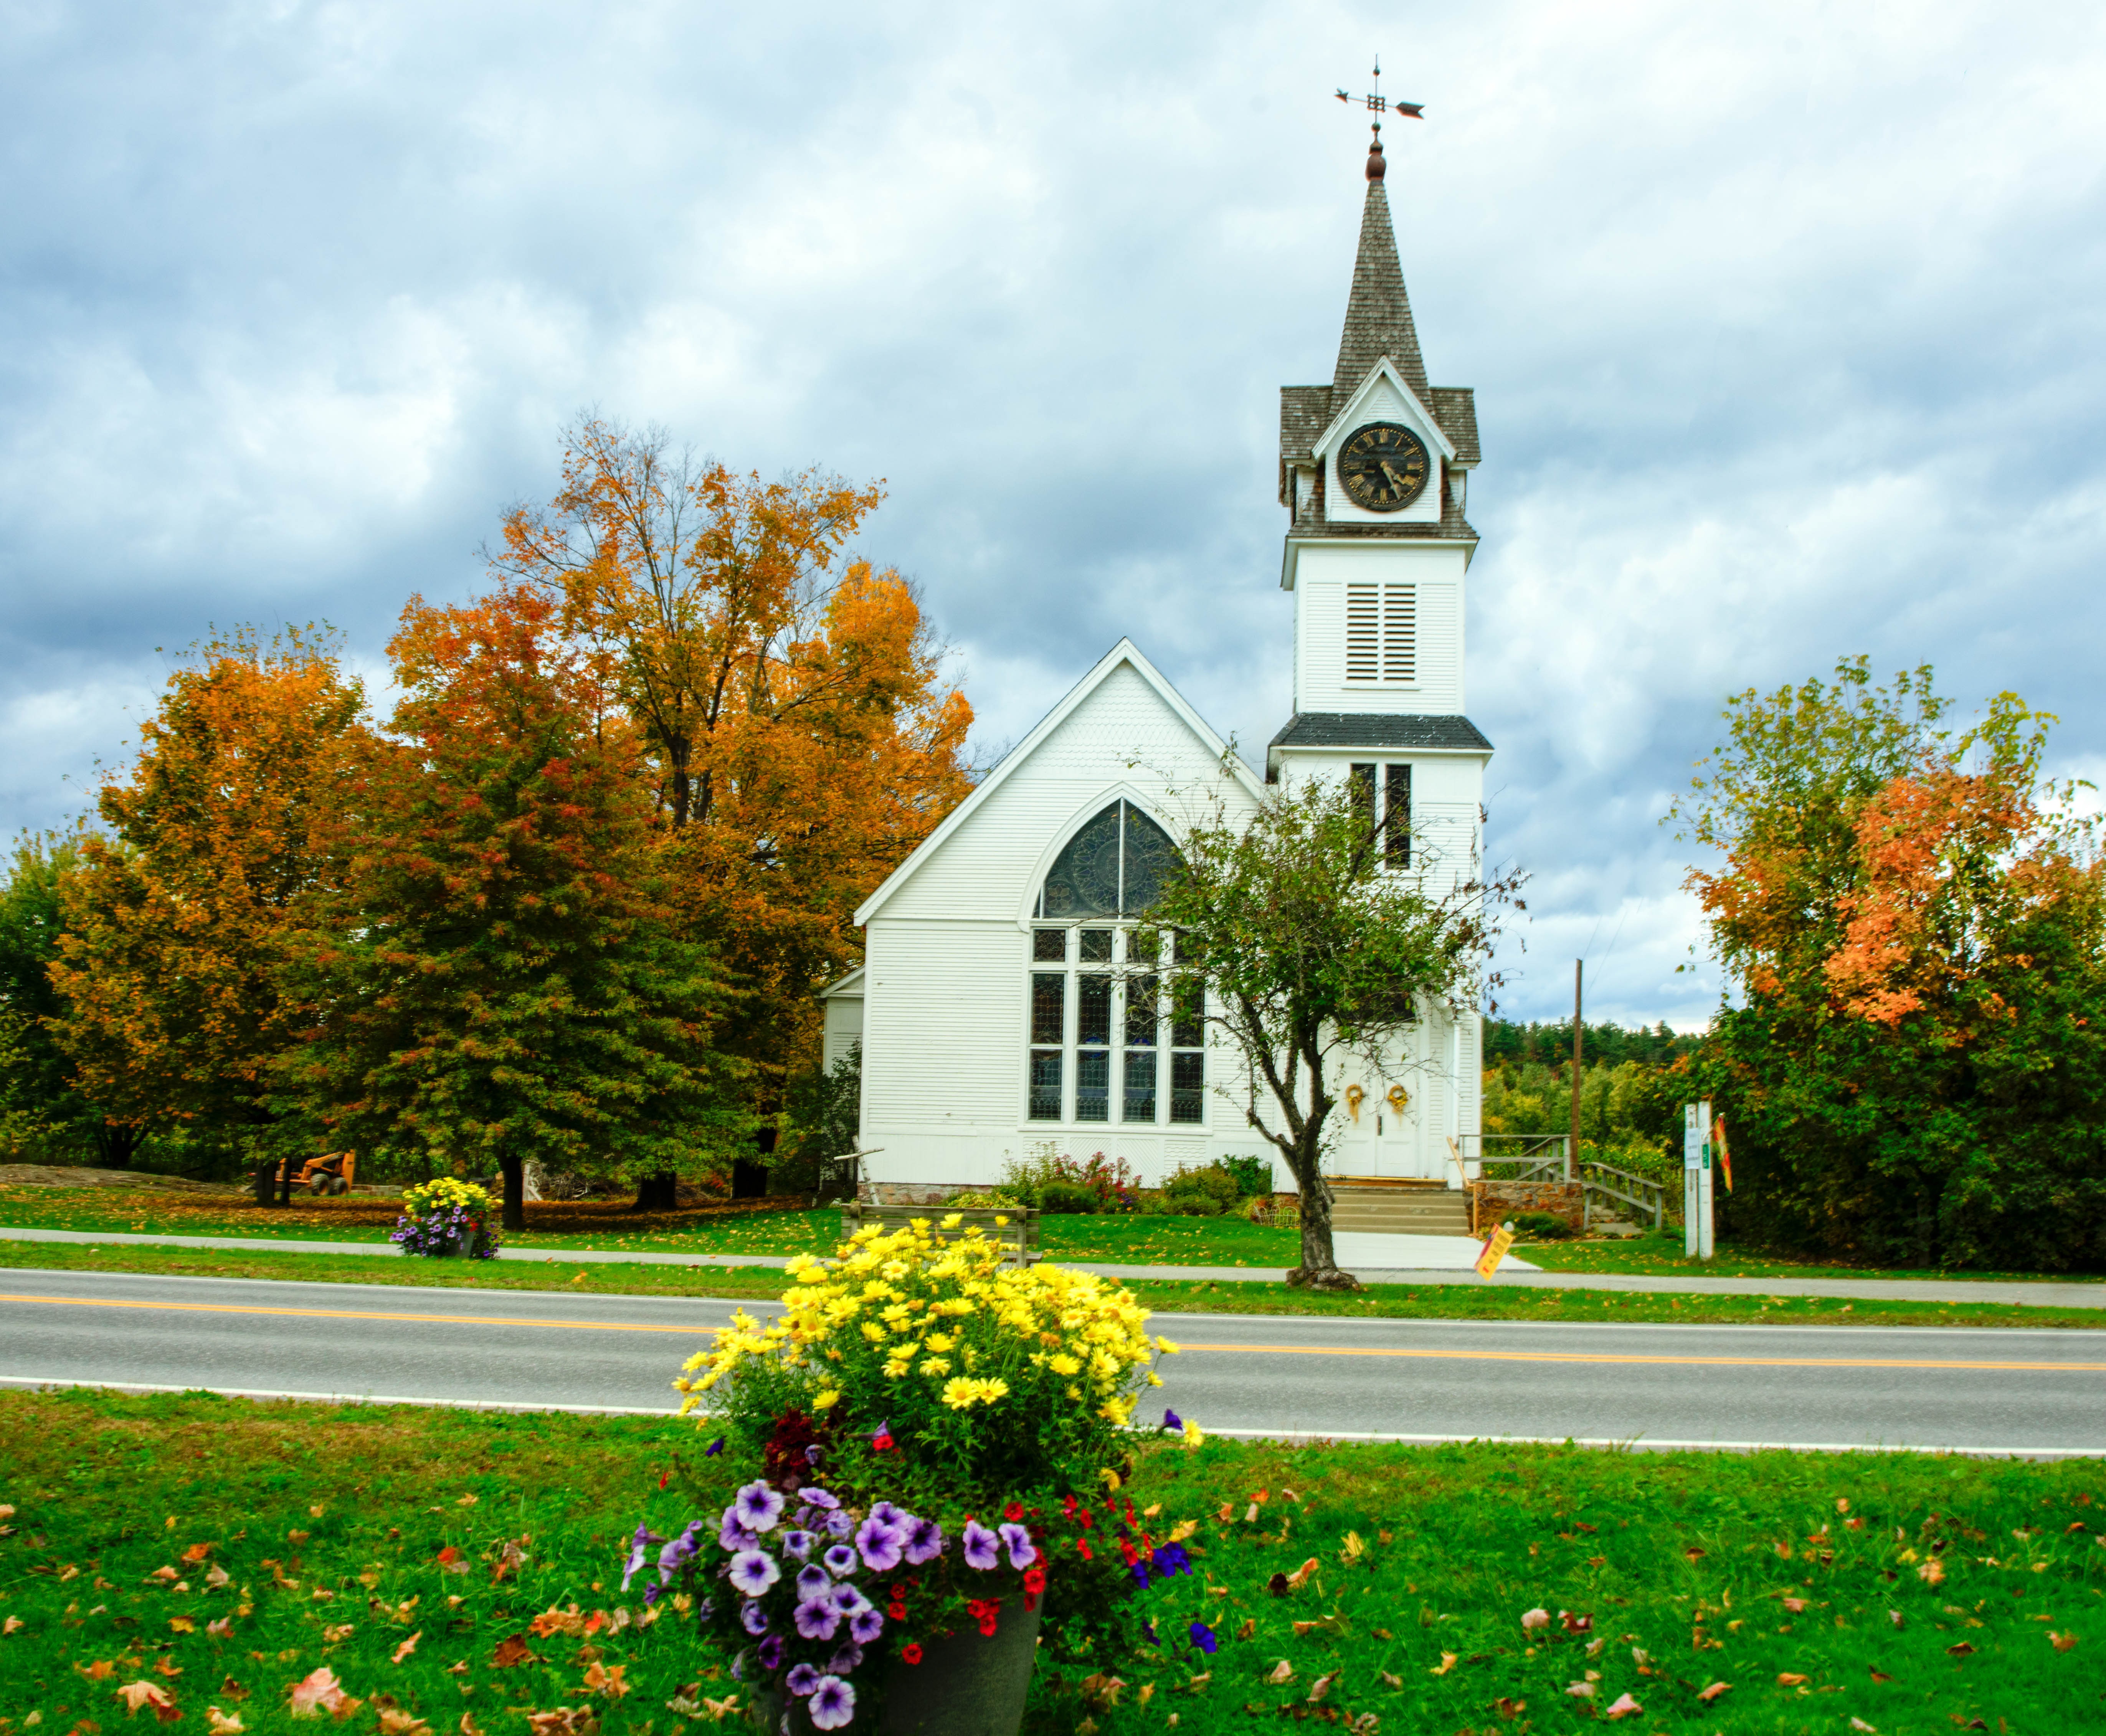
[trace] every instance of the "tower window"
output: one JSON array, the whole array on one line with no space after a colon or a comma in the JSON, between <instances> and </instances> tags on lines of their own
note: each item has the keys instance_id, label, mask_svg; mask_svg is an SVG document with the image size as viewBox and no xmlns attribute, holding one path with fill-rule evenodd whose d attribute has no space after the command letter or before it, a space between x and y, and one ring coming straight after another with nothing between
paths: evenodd
<instances>
[{"instance_id":1,"label":"tower window","mask_svg":"<svg viewBox=\"0 0 2106 1736\"><path fill-rule=\"evenodd\" d=\"M1408 764L1389 764L1385 767L1384 848L1386 859L1392 867L1409 868L1411 861L1411 796L1412 767Z\"/></svg>"},{"instance_id":2,"label":"tower window","mask_svg":"<svg viewBox=\"0 0 2106 1736\"><path fill-rule=\"evenodd\" d=\"M1346 670L1347 681L1409 683L1416 680L1416 585L1409 582L1355 581L1346 584Z\"/></svg>"}]
</instances>

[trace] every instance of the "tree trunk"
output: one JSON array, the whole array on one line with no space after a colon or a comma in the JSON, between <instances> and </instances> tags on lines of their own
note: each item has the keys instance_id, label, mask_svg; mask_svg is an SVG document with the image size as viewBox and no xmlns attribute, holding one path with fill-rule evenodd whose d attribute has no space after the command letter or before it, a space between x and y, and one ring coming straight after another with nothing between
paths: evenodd
<instances>
[{"instance_id":1,"label":"tree trunk","mask_svg":"<svg viewBox=\"0 0 2106 1736\"><path fill-rule=\"evenodd\" d=\"M500 1160L503 1184L502 1226L508 1232L524 1230L524 1162L522 1158L514 1155L504 1155Z\"/></svg>"},{"instance_id":2,"label":"tree trunk","mask_svg":"<svg viewBox=\"0 0 2106 1736\"><path fill-rule=\"evenodd\" d=\"M253 1170L252 1178L256 1204L265 1207L273 1207L277 1204L276 1174L277 1164L276 1160L268 1160L258 1164Z\"/></svg>"},{"instance_id":3,"label":"tree trunk","mask_svg":"<svg viewBox=\"0 0 2106 1736\"><path fill-rule=\"evenodd\" d=\"M637 1195L630 1209L635 1212L673 1211L678 1208L677 1186L678 1177L674 1171L662 1171L639 1177Z\"/></svg>"},{"instance_id":4,"label":"tree trunk","mask_svg":"<svg viewBox=\"0 0 2106 1736\"><path fill-rule=\"evenodd\" d=\"M1336 1266L1331 1214L1332 1194L1322 1175L1317 1149L1291 1152L1289 1164L1301 1192L1301 1266L1286 1275L1288 1285L1327 1290L1357 1291L1364 1287L1357 1278Z\"/></svg>"},{"instance_id":5,"label":"tree trunk","mask_svg":"<svg viewBox=\"0 0 2106 1736\"><path fill-rule=\"evenodd\" d=\"M114 1169L128 1169L143 1139L143 1128L137 1123L114 1123L105 1120L93 1128L92 1139L101 1167Z\"/></svg>"}]
</instances>

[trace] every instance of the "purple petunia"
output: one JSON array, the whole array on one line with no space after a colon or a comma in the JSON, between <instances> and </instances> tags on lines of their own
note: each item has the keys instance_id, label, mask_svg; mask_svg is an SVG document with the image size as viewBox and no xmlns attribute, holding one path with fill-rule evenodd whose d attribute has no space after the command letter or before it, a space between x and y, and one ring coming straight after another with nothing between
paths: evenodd
<instances>
[{"instance_id":1,"label":"purple petunia","mask_svg":"<svg viewBox=\"0 0 2106 1736\"><path fill-rule=\"evenodd\" d=\"M702 1527L702 1521L695 1521L661 1549L658 1559L659 1580L661 1585L670 1584L673 1578L687 1568L699 1551L698 1535Z\"/></svg>"},{"instance_id":2,"label":"purple petunia","mask_svg":"<svg viewBox=\"0 0 2106 1736\"><path fill-rule=\"evenodd\" d=\"M824 1489L818 1487L812 1487L801 1491L800 1500L814 1507L828 1510L837 1509L840 1505L837 1497Z\"/></svg>"},{"instance_id":3,"label":"purple petunia","mask_svg":"<svg viewBox=\"0 0 2106 1736\"><path fill-rule=\"evenodd\" d=\"M808 1466L818 1467L824 1456L824 1448L815 1443L807 1447L804 1451L805 1461Z\"/></svg>"},{"instance_id":4,"label":"purple petunia","mask_svg":"<svg viewBox=\"0 0 2106 1736\"><path fill-rule=\"evenodd\" d=\"M831 1597L820 1597L800 1601L795 1607L793 1617L799 1635L808 1640L822 1641L831 1639L840 1623L841 1614Z\"/></svg>"},{"instance_id":5,"label":"purple petunia","mask_svg":"<svg viewBox=\"0 0 2106 1736\"><path fill-rule=\"evenodd\" d=\"M849 1631L852 1638L859 1644L867 1644L875 1641L881 1633L885 1624L885 1617L874 1608L867 1606L850 1615Z\"/></svg>"},{"instance_id":6,"label":"purple petunia","mask_svg":"<svg viewBox=\"0 0 2106 1736\"><path fill-rule=\"evenodd\" d=\"M835 1608L844 1616L852 1617L863 1610L872 1607L869 1600L859 1589L852 1584L844 1582L832 1589L831 1599Z\"/></svg>"},{"instance_id":7,"label":"purple petunia","mask_svg":"<svg viewBox=\"0 0 2106 1736\"><path fill-rule=\"evenodd\" d=\"M891 1528L903 1528L913 1517L886 1500L880 1500L872 1505L868 1512L868 1518Z\"/></svg>"},{"instance_id":8,"label":"purple petunia","mask_svg":"<svg viewBox=\"0 0 2106 1736\"><path fill-rule=\"evenodd\" d=\"M719 1455L724 1448L725 1440L722 1436L711 1442L705 1450L704 1457L712 1457Z\"/></svg>"},{"instance_id":9,"label":"purple petunia","mask_svg":"<svg viewBox=\"0 0 2106 1736\"><path fill-rule=\"evenodd\" d=\"M1192 1643L1209 1656L1215 1653L1217 1649L1217 1640L1212 1631L1203 1623L1194 1622L1190 1626L1189 1631Z\"/></svg>"},{"instance_id":10,"label":"purple petunia","mask_svg":"<svg viewBox=\"0 0 2106 1736\"><path fill-rule=\"evenodd\" d=\"M791 1669L784 1684L791 1694L801 1698L808 1696L813 1691L819 1680L819 1673L809 1662L800 1662Z\"/></svg>"},{"instance_id":11,"label":"purple petunia","mask_svg":"<svg viewBox=\"0 0 2106 1736\"><path fill-rule=\"evenodd\" d=\"M758 1602L748 1601L742 1605L739 1617L742 1626L750 1636L758 1638L767 1633L769 1626L767 1614Z\"/></svg>"},{"instance_id":12,"label":"purple petunia","mask_svg":"<svg viewBox=\"0 0 2106 1736\"><path fill-rule=\"evenodd\" d=\"M715 1599L705 1596L700 1602L696 1611L698 1624L706 1626L714 1617L716 1608Z\"/></svg>"},{"instance_id":13,"label":"purple petunia","mask_svg":"<svg viewBox=\"0 0 2106 1736\"><path fill-rule=\"evenodd\" d=\"M785 1642L782 1636L771 1634L762 1640L757 1649L757 1655L764 1667L772 1672L780 1667L783 1658Z\"/></svg>"},{"instance_id":14,"label":"purple petunia","mask_svg":"<svg viewBox=\"0 0 2106 1736\"><path fill-rule=\"evenodd\" d=\"M842 1676L849 1675L863 1663L863 1654L860 1647L852 1643L845 1643L833 1655L827 1663L827 1673Z\"/></svg>"},{"instance_id":15,"label":"purple petunia","mask_svg":"<svg viewBox=\"0 0 2106 1736\"><path fill-rule=\"evenodd\" d=\"M916 1518L912 1520L907 1529L903 1551L905 1561L912 1565L921 1565L934 1559L942 1553L945 1545L943 1532L936 1522L931 1518Z\"/></svg>"},{"instance_id":16,"label":"purple petunia","mask_svg":"<svg viewBox=\"0 0 2106 1736\"><path fill-rule=\"evenodd\" d=\"M809 1598L823 1595L831 1589L832 1581L823 1568L817 1565L807 1565L800 1570L795 1581L799 1598Z\"/></svg>"},{"instance_id":17,"label":"purple petunia","mask_svg":"<svg viewBox=\"0 0 2106 1736\"><path fill-rule=\"evenodd\" d=\"M1144 1621L1142 1626L1148 1644L1153 1646L1159 1646L1160 1643L1153 1621Z\"/></svg>"},{"instance_id":18,"label":"purple petunia","mask_svg":"<svg viewBox=\"0 0 2106 1736\"><path fill-rule=\"evenodd\" d=\"M1037 1558L1038 1552L1026 1527L1019 1523L1004 1523L999 1528L999 1536L1007 1550L1011 1567L1020 1571L1030 1566Z\"/></svg>"},{"instance_id":19,"label":"purple petunia","mask_svg":"<svg viewBox=\"0 0 2106 1736\"><path fill-rule=\"evenodd\" d=\"M874 1572L888 1572L899 1564L904 1538L902 1530L880 1521L873 1513L856 1532L855 1542L865 1564Z\"/></svg>"},{"instance_id":20,"label":"purple petunia","mask_svg":"<svg viewBox=\"0 0 2106 1736\"><path fill-rule=\"evenodd\" d=\"M626 1592L633 1578L645 1565L650 1545L667 1541L640 1523L633 1538L621 1581L621 1590Z\"/></svg>"},{"instance_id":21,"label":"purple petunia","mask_svg":"<svg viewBox=\"0 0 2106 1736\"><path fill-rule=\"evenodd\" d=\"M1167 1408L1164 1414L1164 1420L1163 1426L1166 1430L1175 1431L1181 1431L1184 1426L1183 1421L1173 1410Z\"/></svg>"},{"instance_id":22,"label":"purple petunia","mask_svg":"<svg viewBox=\"0 0 2106 1736\"><path fill-rule=\"evenodd\" d=\"M721 1516L718 1541L720 1548L728 1553L754 1548L759 1542L759 1535L746 1528L739 1522L735 1509L728 1507Z\"/></svg>"},{"instance_id":23,"label":"purple petunia","mask_svg":"<svg viewBox=\"0 0 2106 1736\"><path fill-rule=\"evenodd\" d=\"M780 1541L780 1545L785 1554L799 1561L807 1560L816 1541L810 1532L801 1529L793 1529L784 1533Z\"/></svg>"},{"instance_id":24,"label":"purple petunia","mask_svg":"<svg viewBox=\"0 0 2106 1736\"><path fill-rule=\"evenodd\" d=\"M821 1676L807 1702L811 1723L818 1729L831 1730L846 1725L853 1720L855 1702L854 1690L848 1683L832 1675Z\"/></svg>"},{"instance_id":25,"label":"purple petunia","mask_svg":"<svg viewBox=\"0 0 2106 1736\"><path fill-rule=\"evenodd\" d=\"M838 1577L854 1572L858 1564L858 1559L854 1550L845 1544L838 1544L827 1550L822 1559L828 1571Z\"/></svg>"},{"instance_id":26,"label":"purple petunia","mask_svg":"<svg viewBox=\"0 0 2106 1736\"><path fill-rule=\"evenodd\" d=\"M773 1558L761 1550L743 1550L733 1555L728 1577L733 1586L749 1598L760 1596L780 1580L780 1568Z\"/></svg>"},{"instance_id":27,"label":"purple petunia","mask_svg":"<svg viewBox=\"0 0 2106 1736\"><path fill-rule=\"evenodd\" d=\"M830 1513L825 1523L825 1528L829 1534L837 1539L847 1539L856 1528L856 1523L852 1515L845 1511L837 1510Z\"/></svg>"},{"instance_id":28,"label":"purple petunia","mask_svg":"<svg viewBox=\"0 0 2106 1736\"><path fill-rule=\"evenodd\" d=\"M968 1520L963 1536L963 1554L966 1563L979 1572L993 1571L999 1565L999 1541L996 1533L979 1524L978 1521Z\"/></svg>"},{"instance_id":29,"label":"purple petunia","mask_svg":"<svg viewBox=\"0 0 2106 1736\"><path fill-rule=\"evenodd\" d=\"M732 1506L740 1524L748 1530L760 1533L773 1528L786 1507L785 1496L764 1482L756 1481L738 1489Z\"/></svg>"}]
</instances>

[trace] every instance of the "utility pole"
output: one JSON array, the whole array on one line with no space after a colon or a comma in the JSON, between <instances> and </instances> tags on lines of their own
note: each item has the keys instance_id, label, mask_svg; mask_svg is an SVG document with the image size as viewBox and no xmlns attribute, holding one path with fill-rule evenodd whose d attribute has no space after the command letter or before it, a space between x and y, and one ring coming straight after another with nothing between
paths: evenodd
<instances>
[{"instance_id":1,"label":"utility pole","mask_svg":"<svg viewBox=\"0 0 2106 1736\"><path fill-rule=\"evenodd\" d=\"M1572 1070L1570 1133L1565 1178L1568 1185L1577 1178L1580 1132L1580 1106L1582 1052L1583 961L1575 959L1575 976L1574 1026L1572 1038Z\"/></svg>"}]
</instances>

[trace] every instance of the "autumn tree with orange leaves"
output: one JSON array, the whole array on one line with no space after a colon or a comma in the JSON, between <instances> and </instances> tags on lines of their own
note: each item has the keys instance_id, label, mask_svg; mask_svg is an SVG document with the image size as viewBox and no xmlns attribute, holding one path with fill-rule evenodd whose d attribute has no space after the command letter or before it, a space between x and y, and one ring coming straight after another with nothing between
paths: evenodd
<instances>
[{"instance_id":1,"label":"autumn tree with orange leaves","mask_svg":"<svg viewBox=\"0 0 2106 1736\"><path fill-rule=\"evenodd\" d=\"M562 487L546 507L516 509L492 559L506 580L533 587L559 604L563 627L597 659L643 742L666 870L693 933L716 944L750 993L738 1021L737 1047L762 1064L761 1088L817 1049L817 989L860 961L853 912L970 789L963 745L973 715L961 693L941 680L940 658L912 585L898 572L850 554L850 545L883 493L809 470L771 483L672 450L665 436L587 418L566 433Z\"/></svg>"},{"instance_id":2,"label":"autumn tree with orange leaves","mask_svg":"<svg viewBox=\"0 0 2106 1736\"><path fill-rule=\"evenodd\" d=\"M137 761L101 787L96 805L105 828L81 839L77 864L61 882L65 922L49 975L64 1003L52 1032L75 1065L84 1094L114 1119L141 1124L170 1117L210 1136L226 1135L267 1156L280 1118L272 1104L268 1065L311 1017L287 978L300 935L332 887L343 766L365 738L361 685L344 674L327 636L293 629L267 640L243 631L209 642L170 676L159 710L144 723Z\"/></svg>"},{"instance_id":3,"label":"autumn tree with orange leaves","mask_svg":"<svg viewBox=\"0 0 2106 1736\"><path fill-rule=\"evenodd\" d=\"M505 1225L522 1227L525 1164L628 1180L643 1173L720 1173L747 1127L736 1092L741 1067L717 1050L715 1034L736 1000L706 947L679 935L651 829L652 792L639 764L643 744L593 657L559 631L553 599L515 585L459 608L410 603L390 650L402 697L387 738L371 739L345 794L343 889L308 937L307 977L318 1019L278 1069L284 1088L347 1144L419 1148L458 1172L503 1174Z\"/></svg>"},{"instance_id":4,"label":"autumn tree with orange leaves","mask_svg":"<svg viewBox=\"0 0 2106 1736\"><path fill-rule=\"evenodd\" d=\"M1708 758L1677 813L1691 837L1721 852L1720 866L1692 872L1716 953L1738 989L1688 1071L1690 1095L1705 1091L1729 1114L1736 1170L1733 1223L1759 1235L1887 1263L2095 1269L2106 1265L2106 874L2074 786L2047 779L2042 765L2051 719L2001 693L1971 729L1953 731L1925 667L1876 687L1861 657L1839 664L1835 681L1737 697L1727 711L1728 741Z\"/></svg>"}]
</instances>

